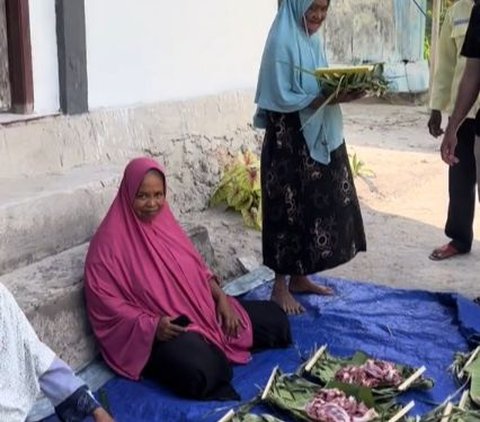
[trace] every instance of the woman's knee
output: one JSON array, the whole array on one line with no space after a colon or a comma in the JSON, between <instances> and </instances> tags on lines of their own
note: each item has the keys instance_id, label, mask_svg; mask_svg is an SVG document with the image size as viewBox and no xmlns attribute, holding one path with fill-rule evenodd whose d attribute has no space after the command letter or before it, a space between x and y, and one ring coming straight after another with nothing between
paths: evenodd
<instances>
[{"instance_id":1,"label":"woman's knee","mask_svg":"<svg viewBox=\"0 0 480 422\"><path fill-rule=\"evenodd\" d=\"M226 359L218 353L213 352L208 356L200 356L182 364L178 369L177 376L181 384L177 390L181 394L188 397L198 399L205 399L215 396L215 392L220 387L229 384L233 376L233 372L231 367Z\"/></svg>"},{"instance_id":2,"label":"woman's knee","mask_svg":"<svg viewBox=\"0 0 480 422\"><path fill-rule=\"evenodd\" d=\"M270 301L268 307L269 305L269 315L271 316L269 330L272 334L271 339L272 343L269 347L287 347L292 343L292 339L290 327L290 322L286 313L277 303Z\"/></svg>"},{"instance_id":3,"label":"woman's knee","mask_svg":"<svg viewBox=\"0 0 480 422\"><path fill-rule=\"evenodd\" d=\"M179 341L174 340L171 344L160 346L155 354L157 373L157 379L180 395L197 399L204 399L210 397L213 391L220 385L229 384L233 375L232 369L224 354L217 348L209 344L200 336L194 333L185 333Z\"/></svg>"},{"instance_id":4,"label":"woman's knee","mask_svg":"<svg viewBox=\"0 0 480 422\"><path fill-rule=\"evenodd\" d=\"M253 328L253 350L269 348L286 347L292 343L289 320L287 315L279 305L271 301L243 301L242 304L250 316Z\"/></svg>"}]
</instances>

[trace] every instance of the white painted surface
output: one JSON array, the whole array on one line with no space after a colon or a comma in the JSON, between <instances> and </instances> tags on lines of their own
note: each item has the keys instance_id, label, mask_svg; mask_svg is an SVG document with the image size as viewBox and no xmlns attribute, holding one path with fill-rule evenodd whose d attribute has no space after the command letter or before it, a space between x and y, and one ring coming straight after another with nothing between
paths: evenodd
<instances>
[{"instance_id":1,"label":"white painted surface","mask_svg":"<svg viewBox=\"0 0 480 422\"><path fill-rule=\"evenodd\" d=\"M59 110L59 90L58 67L55 6L55 0L34 0L29 2L31 36L32 54L33 78L34 92L34 113L49 113Z\"/></svg>"},{"instance_id":2,"label":"white painted surface","mask_svg":"<svg viewBox=\"0 0 480 422\"><path fill-rule=\"evenodd\" d=\"M90 108L123 106L218 94L225 91L255 88L259 64L267 34L277 8L277 0L187 0L166 2L155 0L86 0L87 58Z\"/></svg>"}]
</instances>

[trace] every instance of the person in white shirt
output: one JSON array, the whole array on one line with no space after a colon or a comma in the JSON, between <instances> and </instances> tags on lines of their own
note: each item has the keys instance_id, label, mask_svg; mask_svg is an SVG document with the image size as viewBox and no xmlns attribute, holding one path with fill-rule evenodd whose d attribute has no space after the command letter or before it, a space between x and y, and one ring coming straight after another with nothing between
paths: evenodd
<instances>
[{"instance_id":1,"label":"person in white shirt","mask_svg":"<svg viewBox=\"0 0 480 422\"><path fill-rule=\"evenodd\" d=\"M0 422L24 422L31 408L41 392L45 394L55 408L56 414L62 422L80 422L90 416L97 422L114 422L110 416L95 399L90 391L83 381L75 376L71 368L59 358L55 354L48 346L41 342L29 322L12 295L4 285L0 283Z\"/></svg>"}]
</instances>

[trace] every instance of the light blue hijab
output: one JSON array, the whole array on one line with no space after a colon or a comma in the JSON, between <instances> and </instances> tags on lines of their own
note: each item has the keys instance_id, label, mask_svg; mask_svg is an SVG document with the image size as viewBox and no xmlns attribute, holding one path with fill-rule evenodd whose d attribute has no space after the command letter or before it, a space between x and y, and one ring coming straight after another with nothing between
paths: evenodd
<instances>
[{"instance_id":1,"label":"light blue hijab","mask_svg":"<svg viewBox=\"0 0 480 422\"><path fill-rule=\"evenodd\" d=\"M328 164L330 160L330 153L343 143L343 126L342 113L339 105L328 105L317 111L307 107L321 92L315 77L307 73L297 70L300 68L312 71L317 68L328 66L324 45L318 33L311 36L307 35L302 25L304 15L312 3L312 0L283 0L269 33L263 55L260 70L255 101L258 107L254 119L254 127L266 129L267 119L265 110L286 113L299 112L300 120L303 128L303 132L311 157L322 164Z\"/></svg>"}]
</instances>

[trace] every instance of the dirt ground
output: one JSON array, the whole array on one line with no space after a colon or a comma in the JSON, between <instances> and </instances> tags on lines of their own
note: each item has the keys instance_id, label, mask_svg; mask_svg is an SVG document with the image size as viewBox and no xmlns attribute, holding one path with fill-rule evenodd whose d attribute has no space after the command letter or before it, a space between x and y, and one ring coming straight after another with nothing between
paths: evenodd
<instances>
[{"instance_id":1,"label":"dirt ground","mask_svg":"<svg viewBox=\"0 0 480 422\"><path fill-rule=\"evenodd\" d=\"M443 230L446 216L447 200L447 167L441 162L438 151L440 141L430 137L426 128L428 114L425 106L370 103L353 103L344 107L346 136L349 152L357 155L374 174L371 178L359 177L355 178L358 195L361 201L369 252L359 255L349 263L325 273L337 277L371 282L403 288L426 289L432 291L455 291L470 297L480 296L480 224L477 220L474 227L475 235L474 245L470 254L439 262L429 261L428 256L433 248L447 242ZM239 215L215 209L205 211L195 216L195 220L207 226L216 253L219 273L228 280L239 273L236 257L253 255L261 262L261 234L245 228Z\"/></svg>"}]
</instances>

